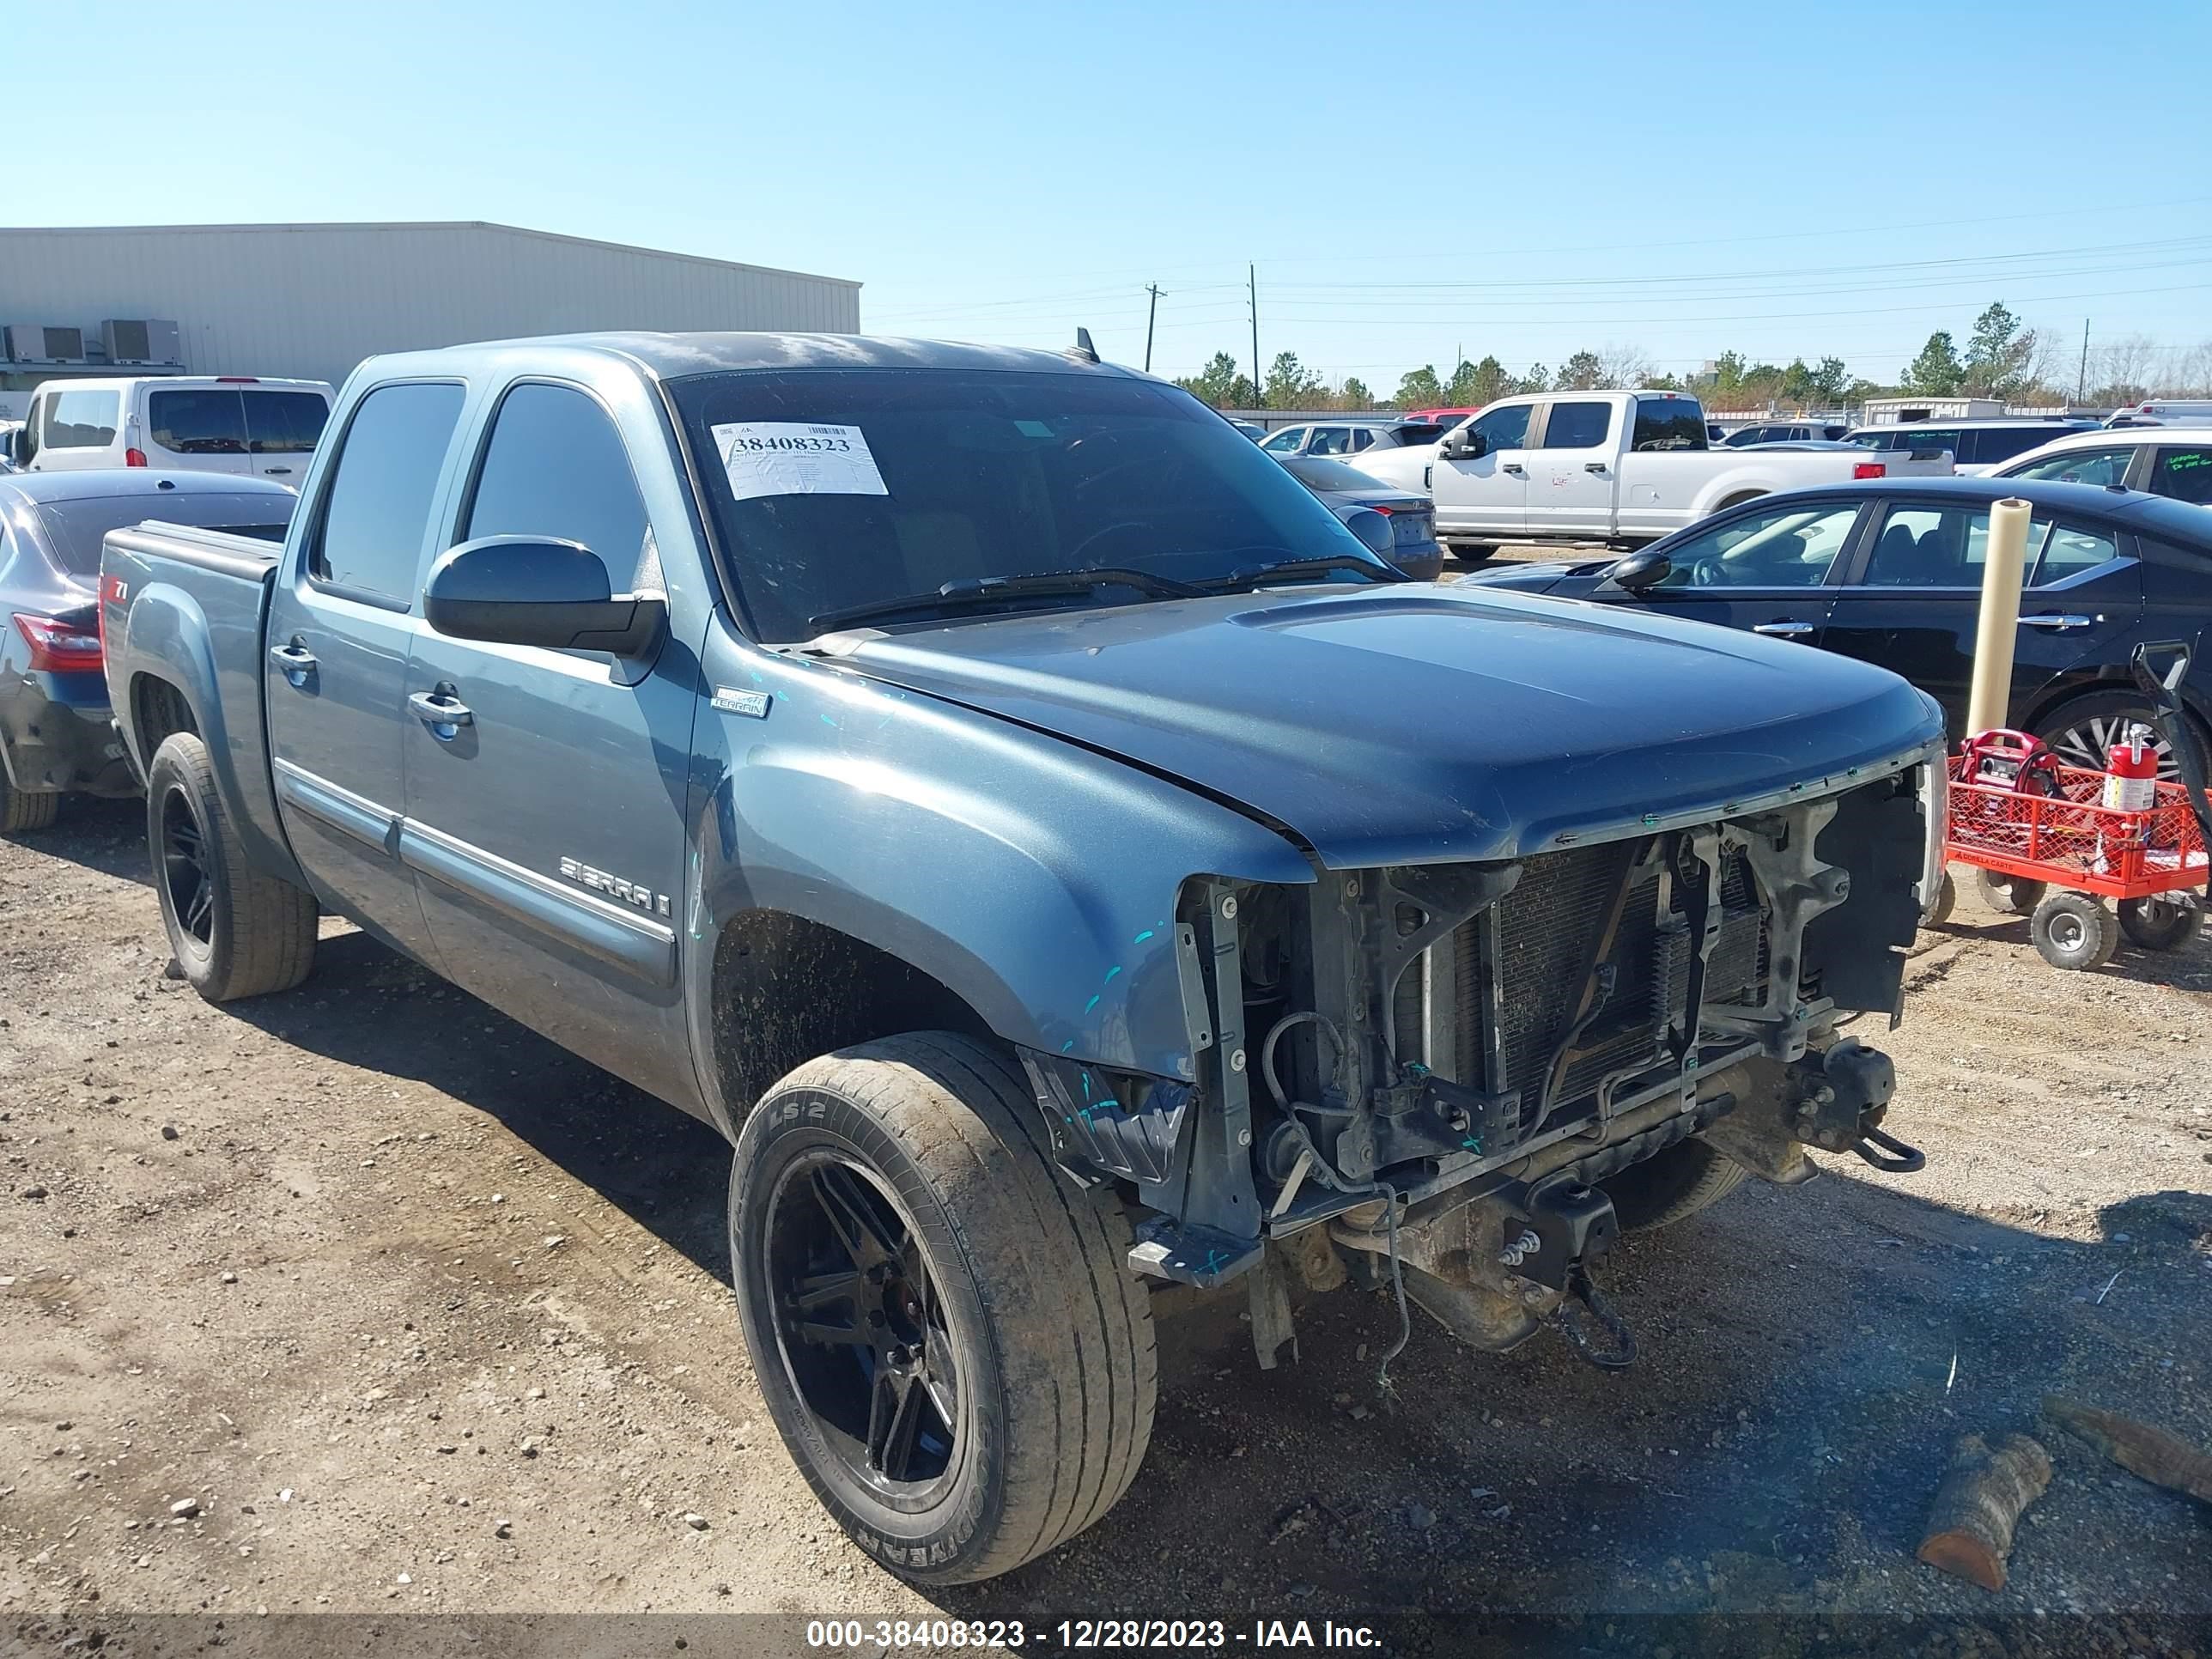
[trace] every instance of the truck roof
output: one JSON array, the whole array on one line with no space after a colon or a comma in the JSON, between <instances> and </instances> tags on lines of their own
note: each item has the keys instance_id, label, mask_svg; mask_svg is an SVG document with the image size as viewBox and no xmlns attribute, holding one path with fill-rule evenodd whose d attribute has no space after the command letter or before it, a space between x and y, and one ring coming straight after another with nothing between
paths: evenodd
<instances>
[{"instance_id":1,"label":"truck roof","mask_svg":"<svg viewBox=\"0 0 2212 1659\"><path fill-rule=\"evenodd\" d=\"M732 370L874 368L970 368L1011 371L1104 374L1129 378L1154 378L1118 365L1089 361L1070 353L908 338L821 333L718 332L660 332L636 331L583 333L500 340L371 358L380 372L405 371L514 350L516 347L555 348L624 358L660 380Z\"/></svg>"}]
</instances>

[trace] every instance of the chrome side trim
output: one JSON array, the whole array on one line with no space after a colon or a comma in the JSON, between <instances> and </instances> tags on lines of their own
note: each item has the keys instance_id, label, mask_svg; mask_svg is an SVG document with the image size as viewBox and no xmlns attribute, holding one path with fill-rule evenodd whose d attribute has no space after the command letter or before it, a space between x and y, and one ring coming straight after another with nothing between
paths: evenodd
<instances>
[{"instance_id":1,"label":"chrome side trim","mask_svg":"<svg viewBox=\"0 0 2212 1659\"><path fill-rule=\"evenodd\" d=\"M672 987L677 979L677 940L673 927L635 909L606 902L505 860L472 844L410 818L400 823L399 859L408 868L499 914L547 934L599 961L623 969L657 987Z\"/></svg>"},{"instance_id":2,"label":"chrome side trim","mask_svg":"<svg viewBox=\"0 0 2212 1659\"><path fill-rule=\"evenodd\" d=\"M271 763L273 781L278 799L327 827L388 857L397 857L399 814L331 783L289 761L278 757Z\"/></svg>"}]
</instances>

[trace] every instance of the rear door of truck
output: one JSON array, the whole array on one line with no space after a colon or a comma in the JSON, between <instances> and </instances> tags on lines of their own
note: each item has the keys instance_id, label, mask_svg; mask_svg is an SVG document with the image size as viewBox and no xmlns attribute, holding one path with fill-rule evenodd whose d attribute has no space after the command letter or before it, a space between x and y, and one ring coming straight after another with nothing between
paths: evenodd
<instances>
[{"instance_id":1,"label":"rear door of truck","mask_svg":"<svg viewBox=\"0 0 2212 1659\"><path fill-rule=\"evenodd\" d=\"M1528 526L1530 533L1546 538L1608 537L1613 532L1617 473L1613 464L1620 446L1615 425L1620 399L1595 396L1556 398L1546 404L1531 435L1527 489Z\"/></svg>"},{"instance_id":2,"label":"rear door of truck","mask_svg":"<svg viewBox=\"0 0 2212 1659\"><path fill-rule=\"evenodd\" d=\"M434 507L443 495L466 391L457 380L403 380L374 386L352 406L326 481L301 508L304 521L270 600L264 685L275 785L285 828L302 868L322 899L428 963L437 960L411 877L400 860L398 829L404 808L402 737L410 726L406 679L419 579L429 546Z\"/></svg>"},{"instance_id":3,"label":"rear door of truck","mask_svg":"<svg viewBox=\"0 0 2212 1659\"><path fill-rule=\"evenodd\" d=\"M404 688L413 709L402 738L407 788L403 845L444 970L457 983L579 1053L670 1098L694 1091L678 975L692 722L699 706L694 617L685 640L666 636L651 661L619 660L602 653L471 641L417 628ZM500 392L487 429L473 434L447 544L507 535L580 543L601 558L612 592L662 591L666 586L639 479L647 466L672 472L666 450L632 455L616 420L595 394L572 384L526 377Z\"/></svg>"}]
</instances>

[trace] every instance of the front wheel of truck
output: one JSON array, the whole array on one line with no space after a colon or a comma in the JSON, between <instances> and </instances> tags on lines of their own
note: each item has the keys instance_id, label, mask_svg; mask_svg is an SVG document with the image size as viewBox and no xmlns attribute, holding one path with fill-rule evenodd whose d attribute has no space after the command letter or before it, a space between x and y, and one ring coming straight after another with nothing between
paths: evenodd
<instances>
[{"instance_id":1,"label":"front wheel of truck","mask_svg":"<svg viewBox=\"0 0 2212 1659\"><path fill-rule=\"evenodd\" d=\"M313 896L290 884L252 869L216 791L205 745L197 734L179 732L164 739L148 769L147 810L154 880L172 952L185 980L208 1001L216 1003L289 989L305 980L313 963L319 910Z\"/></svg>"},{"instance_id":2,"label":"front wheel of truck","mask_svg":"<svg viewBox=\"0 0 2212 1659\"><path fill-rule=\"evenodd\" d=\"M807 1062L775 1084L746 1119L734 1153L729 1203L732 1267L743 1327L761 1390L785 1443L823 1504L867 1553L902 1577L936 1585L989 1579L1050 1550L1100 1519L1128 1487L1145 1454L1153 1419L1158 1371L1148 1295L1126 1267L1129 1224L1109 1189L1081 1190L1055 1170L1035 1101L1010 1056L965 1036L926 1032L869 1042Z\"/></svg>"},{"instance_id":3,"label":"front wheel of truck","mask_svg":"<svg viewBox=\"0 0 2212 1659\"><path fill-rule=\"evenodd\" d=\"M1622 1228L1629 1231L1649 1231L1679 1221L1711 1206L1741 1186L1748 1171L1702 1139L1691 1138L1668 1147L1600 1183L1613 1202Z\"/></svg>"}]
</instances>

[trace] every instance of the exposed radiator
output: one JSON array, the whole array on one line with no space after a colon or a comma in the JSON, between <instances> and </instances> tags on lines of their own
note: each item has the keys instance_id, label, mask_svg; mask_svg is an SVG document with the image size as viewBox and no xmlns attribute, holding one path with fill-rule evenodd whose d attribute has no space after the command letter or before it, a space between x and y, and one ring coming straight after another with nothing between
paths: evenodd
<instances>
[{"instance_id":1,"label":"exposed radiator","mask_svg":"<svg viewBox=\"0 0 2212 1659\"><path fill-rule=\"evenodd\" d=\"M1589 951L1601 933L1618 887L1633 864L1641 843L1630 842L1569 849L1529 859L1519 882L1491 917L1471 920L1434 950L1452 951L1455 1013L1451 1047L1452 1074L1462 1083L1521 1092L1526 1128L1531 1128L1546 1071L1580 1000ZM1553 1118L1587 1115L1601 1081L1611 1073L1662 1059L1668 1026L1680 1022L1692 950L1678 888L1662 915L1661 872L1656 866L1638 873L1607 959L1616 969L1613 994L1581 1039L1551 1103ZM1723 927L1707 966L1706 1005L1755 999L1765 969L1765 921L1743 857L1735 852L1723 872ZM1400 981L1394 1004L1400 1054L1422 1054L1422 974L1410 970ZM1494 971L1486 969L1484 931L1494 933Z\"/></svg>"}]
</instances>

